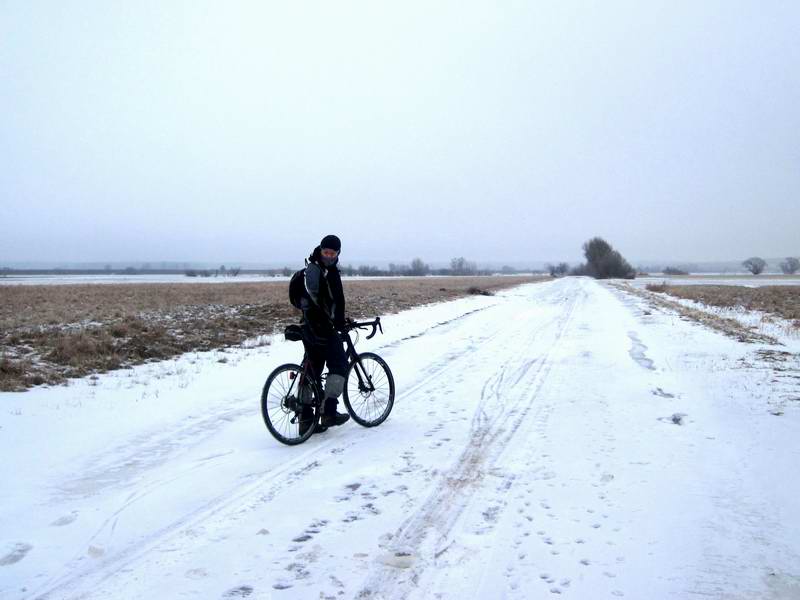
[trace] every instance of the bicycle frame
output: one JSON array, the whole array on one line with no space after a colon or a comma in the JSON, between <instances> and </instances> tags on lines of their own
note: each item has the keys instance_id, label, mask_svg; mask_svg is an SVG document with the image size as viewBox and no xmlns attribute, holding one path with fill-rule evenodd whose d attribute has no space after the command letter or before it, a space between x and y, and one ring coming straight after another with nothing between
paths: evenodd
<instances>
[{"instance_id":1,"label":"bicycle frame","mask_svg":"<svg viewBox=\"0 0 800 600\"><path fill-rule=\"evenodd\" d=\"M347 349L346 353L351 363L359 383L359 390L372 392L375 389L370 378L368 377L358 354L355 349L355 346L348 332L345 332L343 336ZM364 385L366 380L369 385Z\"/></svg>"},{"instance_id":2,"label":"bicycle frame","mask_svg":"<svg viewBox=\"0 0 800 600\"><path fill-rule=\"evenodd\" d=\"M269 431L279 441L290 446L306 441L323 421L309 422L311 407L315 421L322 416L325 399L324 391L326 378L324 367L320 369L311 359L320 360L328 353L319 351L316 345L310 345L320 340L313 338L309 339L311 333L304 326L301 333L296 326L290 331L287 326L286 338L290 341L304 341L304 352L301 364L287 363L275 369L268 377L261 394L261 408L262 416ZM383 359L371 352L358 353L355 346L360 338L349 334L353 330L372 329L365 339L371 339L381 327L379 317L372 321L364 322L346 321L335 340L343 345L347 369L345 375L345 386L342 391L345 405L352 418L361 426L372 427L379 425L386 419L393 405L394 393L394 382L391 372ZM360 413L378 390L382 391L380 412ZM373 382L373 377L377 377L378 383Z\"/></svg>"},{"instance_id":3,"label":"bicycle frame","mask_svg":"<svg viewBox=\"0 0 800 600\"><path fill-rule=\"evenodd\" d=\"M365 337L369 339L373 337L378 329L382 332L382 327L380 321L380 316L373 321L360 323L356 322L350 322L348 329L343 332L341 337L346 346L345 353L348 359L348 363L354 365L353 370L358 380L360 391L374 392L375 388L370 377L367 375L350 335L350 330L372 327L372 332ZM310 378L318 393L318 398L323 399L324 395L321 385L322 374L317 375L314 371L306 351L301 362L303 369L302 376Z\"/></svg>"}]
</instances>

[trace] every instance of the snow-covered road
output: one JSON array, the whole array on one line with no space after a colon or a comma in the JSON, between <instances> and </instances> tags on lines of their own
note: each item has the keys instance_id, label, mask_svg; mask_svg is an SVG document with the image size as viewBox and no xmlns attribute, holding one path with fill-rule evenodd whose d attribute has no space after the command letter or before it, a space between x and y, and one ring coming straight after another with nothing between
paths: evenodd
<instances>
[{"instance_id":1,"label":"snow-covered road","mask_svg":"<svg viewBox=\"0 0 800 600\"><path fill-rule=\"evenodd\" d=\"M358 345L381 354L394 370L398 394L393 413L382 426L369 430L351 424L313 437L301 447L281 447L265 430L258 407L260 387L272 367L298 359L299 345L279 341L262 348L192 356L74 383L68 388L39 389L23 394L0 394L0 449L3 453L0 528L0 598L545 598L800 598L799 415L800 379L785 379L756 354L760 346L744 344L645 306L642 299L588 279L569 278L412 310L385 318L386 335Z\"/></svg>"}]
</instances>

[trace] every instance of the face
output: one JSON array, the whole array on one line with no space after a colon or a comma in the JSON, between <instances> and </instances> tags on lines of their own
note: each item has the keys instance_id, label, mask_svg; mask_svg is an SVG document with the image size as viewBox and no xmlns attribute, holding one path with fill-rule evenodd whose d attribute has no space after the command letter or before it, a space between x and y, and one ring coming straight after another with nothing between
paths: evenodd
<instances>
[{"instance_id":1,"label":"face","mask_svg":"<svg viewBox=\"0 0 800 600\"><path fill-rule=\"evenodd\" d=\"M321 255L323 263L327 266L333 265L337 258L339 253L335 250L326 248L321 248Z\"/></svg>"}]
</instances>

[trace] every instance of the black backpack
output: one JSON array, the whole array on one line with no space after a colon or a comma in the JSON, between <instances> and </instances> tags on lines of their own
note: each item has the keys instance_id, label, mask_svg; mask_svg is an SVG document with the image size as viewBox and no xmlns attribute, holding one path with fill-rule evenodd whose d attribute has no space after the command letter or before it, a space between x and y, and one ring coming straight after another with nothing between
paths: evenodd
<instances>
[{"instance_id":1,"label":"black backpack","mask_svg":"<svg viewBox=\"0 0 800 600\"><path fill-rule=\"evenodd\" d=\"M290 302L295 308L300 309L302 308L301 301L303 297L308 298L308 293L305 286L305 267L295 272L290 279L289 290L289 298Z\"/></svg>"}]
</instances>

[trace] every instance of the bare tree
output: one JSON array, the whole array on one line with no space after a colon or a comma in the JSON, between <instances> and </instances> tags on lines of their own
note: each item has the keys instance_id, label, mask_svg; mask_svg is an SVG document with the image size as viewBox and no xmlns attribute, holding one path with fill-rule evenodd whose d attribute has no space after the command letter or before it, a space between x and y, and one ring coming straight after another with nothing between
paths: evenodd
<instances>
[{"instance_id":1,"label":"bare tree","mask_svg":"<svg viewBox=\"0 0 800 600\"><path fill-rule=\"evenodd\" d=\"M362 265L358 267L358 274L362 276L375 276L380 275L380 270L375 266L366 265Z\"/></svg>"},{"instance_id":2,"label":"bare tree","mask_svg":"<svg viewBox=\"0 0 800 600\"><path fill-rule=\"evenodd\" d=\"M400 276L409 274L410 268L407 264L401 264L389 263L389 274L391 275Z\"/></svg>"},{"instance_id":3,"label":"bare tree","mask_svg":"<svg viewBox=\"0 0 800 600\"><path fill-rule=\"evenodd\" d=\"M430 271L429 265L424 262L421 258L414 258L411 263L409 274L419 276L428 275Z\"/></svg>"},{"instance_id":4,"label":"bare tree","mask_svg":"<svg viewBox=\"0 0 800 600\"><path fill-rule=\"evenodd\" d=\"M596 237L584 242L583 249L588 265L596 265L613 251L612 246L602 238Z\"/></svg>"},{"instance_id":5,"label":"bare tree","mask_svg":"<svg viewBox=\"0 0 800 600\"><path fill-rule=\"evenodd\" d=\"M800 269L800 260L795 257L787 257L785 261L780 264L781 269L784 274L793 275Z\"/></svg>"},{"instance_id":6,"label":"bare tree","mask_svg":"<svg viewBox=\"0 0 800 600\"><path fill-rule=\"evenodd\" d=\"M758 257L752 257L742 262L743 266L754 275L758 275L762 273L766 266L766 262L762 258Z\"/></svg>"},{"instance_id":7,"label":"bare tree","mask_svg":"<svg viewBox=\"0 0 800 600\"><path fill-rule=\"evenodd\" d=\"M463 257L459 257L451 259L451 270L453 275L469 275L473 274L477 271L477 267L475 263L468 261Z\"/></svg>"},{"instance_id":8,"label":"bare tree","mask_svg":"<svg viewBox=\"0 0 800 600\"><path fill-rule=\"evenodd\" d=\"M572 270L573 274L588 275L599 279L614 278L623 278L634 279L635 271L628 261L606 241L598 236L584 243L583 248L587 263Z\"/></svg>"},{"instance_id":9,"label":"bare tree","mask_svg":"<svg viewBox=\"0 0 800 600\"><path fill-rule=\"evenodd\" d=\"M568 263L562 262L556 265L548 264L547 269L551 277L557 277L565 275L569 272L569 267Z\"/></svg>"}]
</instances>

